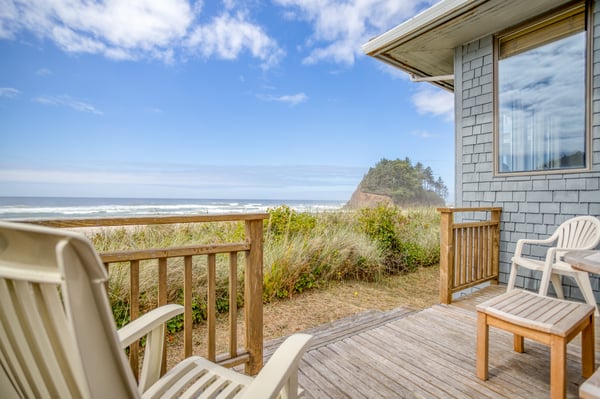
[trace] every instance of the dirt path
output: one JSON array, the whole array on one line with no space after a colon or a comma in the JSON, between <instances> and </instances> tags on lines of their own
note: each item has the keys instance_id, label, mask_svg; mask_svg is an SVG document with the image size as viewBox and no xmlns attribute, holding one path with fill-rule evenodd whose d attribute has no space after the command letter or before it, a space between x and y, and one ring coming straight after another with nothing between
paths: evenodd
<instances>
[{"instance_id":1,"label":"dirt path","mask_svg":"<svg viewBox=\"0 0 600 399\"><path fill-rule=\"evenodd\" d=\"M390 310L401 306L419 309L428 307L438 302L439 288L439 267L421 268L416 272L404 275L388 277L378 282L335 282L326 287L310 290L286 300L276 300L264 306L263 316L264 328L264 340L267 341L311 328L369 310ZM202 324L194 328L193 333L194 354L206 357L206 326ZM169 366L181 360L179 355L183 353L182 344L182 332L172 336L169 346ZM217 354L227 350L227 319L225 315L217 321ZM243 346L243 312L238 319L240 346Z\"/></svg>"}]
</instances>

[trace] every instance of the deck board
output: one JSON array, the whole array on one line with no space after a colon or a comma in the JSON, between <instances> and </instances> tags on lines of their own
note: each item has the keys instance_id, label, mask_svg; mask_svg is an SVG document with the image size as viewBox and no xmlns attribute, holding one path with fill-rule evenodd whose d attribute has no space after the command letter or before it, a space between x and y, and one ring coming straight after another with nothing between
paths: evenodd
<instances>
[{"instance_id":1,"label":"deck board","mask_svg":"<svg viewBox=\"0 0 600 399\"><path fill-rule=\"evenodd\" d=\"M489 367L489 379L485 382L478 379L475 374L476 305L503 292L505 287L491 286L472 295L461 298L451 305L438 305L419 311L402 308L389 312L369 312L306 331L315 337L300 366L299 381L305 390L305 398L487 398L492 399L515 398L546 398L549 394L549 347L526 339L525 353L519 354L512 351L513 335L494 328L490 328ZM581 376L580 339L576 338L568 346L567 366L568 370L567 398L577 398L578 387L585 380ZM265 357L267 360L284 338L265 343ZM598 337L600 329L596 320L596 359L600 360Z\"/></svg>"}]
</instances>

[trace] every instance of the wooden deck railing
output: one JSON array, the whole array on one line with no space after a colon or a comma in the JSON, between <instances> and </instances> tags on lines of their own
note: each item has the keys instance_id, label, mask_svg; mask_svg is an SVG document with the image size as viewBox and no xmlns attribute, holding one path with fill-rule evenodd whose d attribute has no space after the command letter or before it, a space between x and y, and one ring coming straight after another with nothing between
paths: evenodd
<instances>
[{"instance_id":1,"label":"wooden deck railing","mask_svg":"<svg viewBox=\"0 0 600 399\"><path fill-rule=\"evenodd\" d=\"M451 303L453 293L463 290L488 281L494 283L498 281L500 222L501 208L493 207L484 207L480 208L437 208L441 215L440 302L446 304ZM469 222L455 223L455 217L456 213L469 213ZM473 221L471 220L484 218L488 220Z\"/></svg>"},{"instance_id":2,"label":"wooden deck railing","mask_svg":"<svg viewBox=\"0 0 600 399\"><path fill-rule=\"evenodd\" d=\"M267 213L253 214L209 215L173 217L159 217L51 220L29 221L35 224L63 228L96 227L194 223L229 222L243 221L245 225L245 241L234 243L203 245L193 245L182 247L122 251L99 254L108 271L112 263L124 263L130 266L130 320L140 317L140 261L157 260L158 307L167 303L167 260L173 258L183 258L184 333L184 357L192 356L192 326L193 322L192 301L192 261L195 256L207 256L208 283L207 294L207 358L229 367L245 364L245 374L254 375L262 368L263 354L263 319L262 298L263 276L263 220L269 217ZM216 257L217 253L229 255L229 353L216 355ZM245 349L238 349L237 324L238 253L245 253L244 287ZM135 373L139 368L137 343L130 348L130 363ZM166 351L163 360L163 373L166 369Z\"/></svg>"}]
</instances>

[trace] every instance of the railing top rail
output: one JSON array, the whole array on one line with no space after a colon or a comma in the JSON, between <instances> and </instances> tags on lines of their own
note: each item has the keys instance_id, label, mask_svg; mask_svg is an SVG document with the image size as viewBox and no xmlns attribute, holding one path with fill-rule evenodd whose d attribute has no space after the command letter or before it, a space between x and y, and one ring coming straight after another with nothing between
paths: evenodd
<instances>
[{"instance_id":1,"label":"railing top rail","mask_svg":"<svg viewBox=\"0 0 600 399\"><path fill-rule=\"evenodd\" d=\"M453 223L452 226L453 229L463 229L481 227L492 227L497 226L501 223L498 221L493 221L487 220L489 221L475 222L474 222Z\"/></svg>"},{"instance_id":2,"label":"railing top rail","mask_svg":"<svg viewBox=\"0 0 600 399\"><path fill-rule=\"evenodd\" d=\"M219 222L260 220L269 219L269 213L245 213L241 214L223 214L205 215L171 216L137 217L115 218L66 219L48 219L26 220L16 220L22 222L51 227L64 228L93 227L101 227L139 225L173 224L184 223Z\"/></svg>"},{"instance_id":3,"label":"railing top rail","mask_svg":"<svg viewBox=\"0 0 600 399\"><path fill-rule=\"evenodd\" d=\"M471 212L492 211L501 211L503 207L476 207L462 208L444 207L443 207L435 209L439 212Z\"/></svg>"},{"instance_id":4,"label":"railing top rail","mask_svg":"<svg viewBox=\"0 0 600 399\"><path fill-rule=\"evenodd\" d=\"M139 260L180 257L198 255L237 252L250 250L250 244L246 242L239 243L217 244L203 245L185 246L156 249L129 250L106 252L100 254L101 260L105 263L110 263L126 261Z\"/></svg>"}]
</instances>

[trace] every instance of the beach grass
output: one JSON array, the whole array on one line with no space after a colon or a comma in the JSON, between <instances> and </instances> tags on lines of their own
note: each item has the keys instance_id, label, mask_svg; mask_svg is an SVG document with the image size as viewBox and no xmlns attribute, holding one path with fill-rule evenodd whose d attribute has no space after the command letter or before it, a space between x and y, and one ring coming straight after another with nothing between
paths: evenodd
<instances>
[{"instance_id":1,"label":"beach grass","mask_svg":"<svg viewBox=\"0 0 600 399\"><path fill-rule=\"evenodd\" d=\"M377 208L352 211L337 211L318 213L299 213L285 206L269 209L269 217L264 226L264 268L263 299L266 304L276 299L290 298L303 292L329 286L331 282L340 283L358 281L374 283L383 282L390 276L409 273L420 268L437 265L439 261L439 214L431 208L403 210L399 208L382 206ZM195 244L210 244L242 241L244 237L244 225L240 222L219 222L202 224L164 225L105 229L88 233L98 252L134 249L162 248ZM111 264L109 276L109 296L118 326L127 323L129 315L129 264ZM193 297L195 321L202 321L206 315L207 261L205 256L194 257L193 270ZM157 269L155 261L142 261L140 265L140 303L142 310L155 307L157 300ZM183 303L183 259L175 258L168 261L168 302ZM229 260L226 255L217 255L217 311L228 311L228 282ZM239 280L238 305L243 307L243 268L239 268ZM169 328L173 330L178 329L176 320ZM243 265L243 254L240 252L238 262Z\"/></svg>"}]
</instances>

